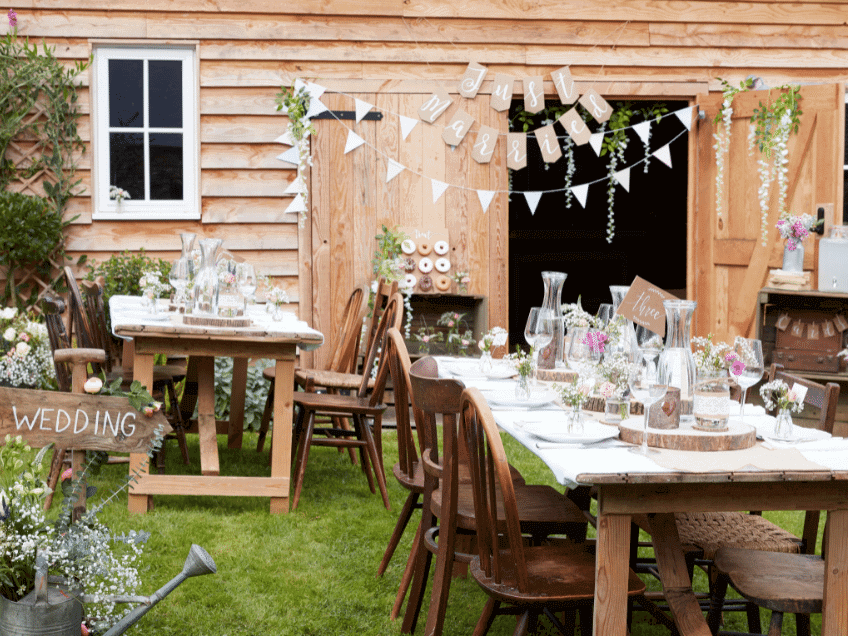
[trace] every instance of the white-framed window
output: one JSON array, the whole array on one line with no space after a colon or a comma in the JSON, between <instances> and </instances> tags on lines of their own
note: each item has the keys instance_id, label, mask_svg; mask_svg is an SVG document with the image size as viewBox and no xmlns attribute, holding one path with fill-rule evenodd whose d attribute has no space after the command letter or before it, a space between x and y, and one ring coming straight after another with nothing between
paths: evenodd
<instances>
[{"instance_id":1,"label":"white-framed window","mask_svg":"<svg viewBox=\"0 0 848 636\"><path fill-rule=\"evenodd\" d=\"M842 223L848 223L848 92L846 92L845 97L846 108L845 109L845 133L844 153L843 180L844 187L843 192Z\"/></svg>"},{"instance_id":2,"label":"white-framed window","mask_svg":"<svg viewBox=\"0 0 848 636\"><path fill-rule=\"evenodd\" d=\"M94 55L94 203L93 219L200 219L197 72L195 47L142 47L97 46ZM127 192L130 196L120 201L109 197L112 185Z\"/></svg>"}]
</instances>

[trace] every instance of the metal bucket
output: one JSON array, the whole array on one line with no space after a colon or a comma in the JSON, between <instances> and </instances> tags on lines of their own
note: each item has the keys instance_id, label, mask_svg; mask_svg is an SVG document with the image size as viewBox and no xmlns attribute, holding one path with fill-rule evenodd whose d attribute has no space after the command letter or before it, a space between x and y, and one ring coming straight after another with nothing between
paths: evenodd
<instances>
[{"instance_id":1,"label":"metal bucket","mask_svg":"<svg viewBox=\"0 0 848 636\"><path fill-rule=\"evenodd\" d=\"M35 592L33 591L18 602L14 602L0 596L0 636L80 636L83 611L82 604L65 590L54 587L48 587L48 603L35 603Z\"/></svg>"}]
</instances>

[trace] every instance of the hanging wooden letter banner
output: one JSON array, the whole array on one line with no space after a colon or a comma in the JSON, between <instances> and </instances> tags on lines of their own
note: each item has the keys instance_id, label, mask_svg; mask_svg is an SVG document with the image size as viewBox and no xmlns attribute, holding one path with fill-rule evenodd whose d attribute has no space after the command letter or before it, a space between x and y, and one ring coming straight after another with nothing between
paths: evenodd
<instances>
[{"instance_id":1,"label":"hanging wooden letter banner","mask_svg":"<svg viewBox=\"0 0 848 636\"><path fill-rule=\"evenodd\" d=\"M518 170L525 168L527 164L526 142L527 138L524 133L509 133L507 137L508 150L507 153L507 163L509 169Z\"/></svg>"},{"instance_id":2,"label":"hanging wooden letter banner","mask_svg":"<svg viewBox=\"0 0 848 636\"><path fill-rule=\"evenodd\" d=\"M443 139L448 145L457 146L463 139L474 122L474 118L460 108L454 114L449 124L444 129L442 135Z\"/></svg>"},{"instance_id":3,"label":"hanging wooden letter banner","mask_svg":"<svg viewBox=\"0 0 848 636\"><path fill-rule=\"evenodd\" d=\"M565 66L551 73L551 76L559 97L562 104L567 105L571 105L577 100L578 96L575 84L573 80L568 66Z\"/></svg>"},{"instance_id":4,"label":"hanging wooden letter banner","mask_svg":"<svg viewBox=\"0 0 848 636\"><path fill-rule=\"evenodd\" d=\"M524 87L524 109L531 113L537 113L544 109L544 98L543 77L539 76L524 77L523 83Z\"/></svg>"},{"instance_id":5,"label":"hanging wooden letter banner","mask_svg":"<svg viewBox=\"0 0 848 636\"><path fill-rule=\"evenodd\" d=\"M419 119L428 123L434 123L448 107L451 104L452 100L445 89L438 89L431 96L418 110Z\"/></svg>"},{"instance_id":6,"label":"hanging wooden letter banner","mask_svg":"<svg viewBox=\"0 0 848 636\"><path fill-rule=\"evenodd\" d=\"M483 79L487 72L487 68L475 62L470 62L460 82L459 92L462 97L471 99L475 97L482 83Z\"/></svg>"},{"instance_id":7,"label":"hanging wooden letter banner","mask_svg":"<svg viewBox=\"0 0 848 636\"><path fill-rule=\"evenodd\" d=\"M553 163L557 161L563 156L552 124L549 125L536 129L535 134L542 153L543 160L547 163Z\"/></svg>"},{"instance_id":8,"label":"hanging wooden letter banner","mask_svg":"<svg viewBox=\"0 0 848 636\"><path fill-rule=\"evenodd\" d=\"M490 107L495 110L501 112L509 109L511 104L514 82L514 77L504 74L496 74L493 81L493 86L490 101Z\"/></svg>"},{"instance_id":9,"label":"hanging wooden letter banner","mask_svg":"<svg viewBox=\"0 0 848 636\"><path fill-rule=\"evenodd\" d=\"M574 107L562 115L558 120L577 145L584 145L590 141L591 133Z\"/></svg>"},{"instance_id":10,"label":"hanging wooden letter banner","mask_svg":"<svg viewBox=\"0 0 848 636\"><path fill-rule=\"evenodd\" d=\"M594 89L590 88L580 99L579 102L592 116L598 123L606 122L610 117L612 113L612 108Z\"/></svg>"},{"instance_id":11,"label":"hanging wooden letter banner","mask_svg":"<svg viewBox=\"0 0 848 636\"><path fill-rule=\"evenodd\" d=\"M482 125L478 133L473 147L472 158L479 163L489 163L493 155L494 150L497 144L499 136L498 130L492 127Z\"/></svg>"}]
</instances>

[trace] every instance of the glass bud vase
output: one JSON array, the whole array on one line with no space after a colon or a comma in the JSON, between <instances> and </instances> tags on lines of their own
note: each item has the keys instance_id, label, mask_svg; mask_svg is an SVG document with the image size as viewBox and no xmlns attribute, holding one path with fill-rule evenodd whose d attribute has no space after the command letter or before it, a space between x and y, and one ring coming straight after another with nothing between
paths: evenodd
<instances>
[{"instance_id":1,"label":"glass bud vase","mask_svg":"<svg viewBox=\"0 0 848 636\"><path fill-rule=\"evenodd\" d=\"M519 374L517 377L517 381L515 387L515 396L517 400L529 400L530 396L530 390L529 375Z\"/></svg>"},{"instance_id":2,"label":"glass bud vase","mask_svg":"<svg viewBox=\"0 0 848 636\"><path fill-rule=\"evenodd\" d=\"M568 422L568 433L572 435L582 435L584 430L581 406L583 406L579 403L574 405L573 405L571 414L570 414Z\"/></svg>"},{"instance_id":3,"label":"glass bud vase","mask_svg":"<svg viewBox=\"0 0 848 636\"><path fill-rule=\"evenodd\" d=\"M542 308L551 311L554 318L553 331L553 336L550 344L540 350L538 358L538 368L549 369L565 366L563 339L564 335L562 305L561 297L563 285L567 277L567 273L547 271L542 271L544 287L544 296Z\"/></svg>"},{"instance_id":4,"label":"glass bud vase","mask_svg":"<svg viewBox=\"0 0 848 636\"><path fill-rule=\"evenodd\" d=\"M680 388L680 423L690 423L694 421L693 410L693 389L696 379L696 365L691 349L691 321L697 302L687 300L665 300L663 304L666 312L666 344L660 355L658 365L666 370L669 387Z\"/></svg>"},{"instance_id":5,"label":"glass bud vase","mask_svg":"<svg viewBox=\"0 0 848 636\"><path fill-rule=\"evenodd\" d=\"M783 259L781 268L784 272L803 273L804 250L804 246L802 242L798 241L794 250L789 250L789 242L787 241L784 245Z\"/></svg>"},{"instance_id":6,"label":"glass bud vase","mask_svg":"<svg viewBox=\"0 0 848 636\"><path fill-rule=\"evenodd\" d=\"M492 356L491 351L482 351L481 356L479 362L479 368L481 372L484 376L488 376L492 374L493 368L493 360Z\"/></svg>"},{"instance_id":7,"label":"glass bud vase","mask_svg":"<svg viewBox=\"0 0 848 636\"><path fill-rule=\"evenodd\" d=\"M776 418L774 432L775 437L779 439L789 439L792 437L793 429L793 420L789 409L780 409Z\"/></svg>"},{"instance_id":8,"label":"glass bud vase","mask_svg":"<svg viewBox=\"0 0 848 636\"><path fill-rule=\"evenodd\" d=\"M194 286L194 313L217 316L219 291L219 282L216 263L217 252L222 243L222 239L213 239L208 238L200 240L201 258L201 265L195 277Z\"/></svg>"},{"instance_id":9,"label":"glass bud vase","mask_svg":"<svg viewBox=\"0 0 848 636\"><path fill-rule=\"evenodd\" d=\"M693 399L694 427L699 430L710 431L724 431L728 429L730 410L730 381L726 370L697 370L697 381L694 388Z\"/></svg>"},{"instance_id":10,"label":"glass bud vase","mask_svg":"<svg viewBox=\"0 0 848 636\"><path fill-rule=\"evenodd\" d=\"M613 397L605 399L604 422L608 424L618 424L629 416L630 408L630 397L626 396L622 398Z\"/></svg>"},{"instance_id":11,"label":"glass bud vase","mask_svg":"<svg viewBox=\"0 0 848 636\"><path fill-rule=\"evenodd\" d=\"M235 261L228 260L218 264L217 268L223 268L219 276L218 315L224 317L235 317L242 313L244 305L244 300L238 288Z\"/></svg>"}]
</instances>

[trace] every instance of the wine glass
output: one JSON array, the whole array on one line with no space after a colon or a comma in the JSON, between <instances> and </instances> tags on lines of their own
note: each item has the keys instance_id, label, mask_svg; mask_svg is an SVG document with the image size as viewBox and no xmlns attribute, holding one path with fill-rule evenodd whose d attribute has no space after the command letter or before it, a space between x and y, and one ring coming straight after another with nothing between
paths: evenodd
<instances>
[{"instance_id":1,"label":"wine glass","mask_svg":"<svg viewBox=\"0 0 848 636\"><path fill-rule=\"evenodd\" d=\"M182 309L184 312L185 300L185 291L192 277L193 271L193 262L189 259L180 257L172 265L169 274L169 282L175 291L175 303L178 312Z\"/></svg>"},{"instance_id":2,"label":"wine glass","mask_svg":"<svg viewBox=\"0 0 848 636\"><path fill-rule=\"evenodd\" d=\"M632 396L644 405L643 438L641 446L629 449L646 457L658 451L647 446L647 429L650 407L664 396L668 389L668 379L666 369L658 365L658 352L651 350L640 350L640 355L629 378L629 384Z\"/></svg>"},{"instance_id":3,"label":"wine glass","mask_svg":"<svg viewBox=\"0 0 848 636\"><path fill-rule=\"evenodd\" d=\"M239 290L244 298L244 312L246 316L248 302L252 299L257 287L258 283L255 269L252 264L245 262L237 264L237 282Z\"/></svg>"},{"instance_id":4,"label":"wine glass","mask_svg":"<svg viewBox=\"0 0 848 636\"><path fill-rule=\"evenodd\" d=\"M751 387L758 383L761 379L764 373L764 363L761 340L755 339L749 339L738 337L735 342L735 350L739 359L745 364L745 368L740 375L736 376L736 381L742 389L740 401L740 418L744 418L744 409L747 391Z\"/></svg>"},{"instance_id":5,"label":"wine glass","mask_svg":"<svg viewBox=\"0 0 848 636\"><path fill-rule=\"evenodd\" d=\"M588 331L581 338L579 334L574 337L570 344L568 357L570 366L576 371L581 378L593 384L597 374L597 369L601 359L601 352L600 347L593 343L596 332Z\"/></svg>"},{"instance_id":6,"label":"wine glass","mask_svg":"<svg viewBox=\"0 0 848 636\"><path fill-rule=\"evenodd\" d=\"M612 304L608 303L601 303L595 317L598 318L600 327L605 328L613 317L614 315L614 309Z\"/></svg>"},{"instance_id":7,"label":"wine glass","mask_svg":"<svg viewBox=\"0 0 848 636\"><path fill-rule=\"evenodd\" d=\"M539 307L533 307L530 311L525 328L524 335L527 342L531 347L532 354L533 374L533 384L537 383L537 378L538 355L540 350L550 344L553 338L554 322L554 316L551 310Z\"/></svg>"}]
</instances>

